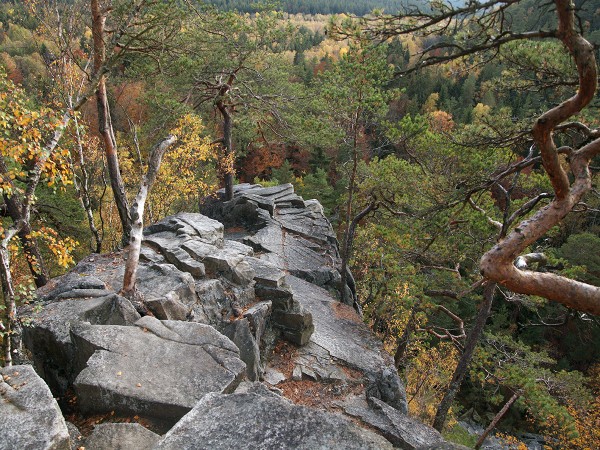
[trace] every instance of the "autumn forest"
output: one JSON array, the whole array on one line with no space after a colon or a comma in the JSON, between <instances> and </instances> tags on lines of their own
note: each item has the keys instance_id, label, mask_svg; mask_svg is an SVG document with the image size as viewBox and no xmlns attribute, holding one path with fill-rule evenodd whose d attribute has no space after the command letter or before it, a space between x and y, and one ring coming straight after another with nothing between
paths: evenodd
<instances>
[{"instance_id":1,"label":"autumn forest","mask_svg":"<svg viewBox=\"0 0 600 450\"><path fill-rule=\"evenodd\" d=\"M9 364L26 318L17 315L18 305L36 302L35 290L88 255L139 247L143 227L179 211L199 212L202 203L220 189L230 198L236 183L291 184L304 199L318 199L338 235L343 277L353 277L354 291L342 293L384 343L406 385L409 412L442 432L447 439L473 447L477 440L457 424L465 419L486 428L491 422L516 449L524 432L543 437L548 448L590 449L600 447L600 129L597 88L600 35L600 10L594 1L501 0L454 2L287 0L274 4L227 0L1 0L0 5L0 174L2 227L0 254L3 301L0 313L4 364ZM122 294L135 297L135 260L123 286Z\"/></svg>"}]
</instances>

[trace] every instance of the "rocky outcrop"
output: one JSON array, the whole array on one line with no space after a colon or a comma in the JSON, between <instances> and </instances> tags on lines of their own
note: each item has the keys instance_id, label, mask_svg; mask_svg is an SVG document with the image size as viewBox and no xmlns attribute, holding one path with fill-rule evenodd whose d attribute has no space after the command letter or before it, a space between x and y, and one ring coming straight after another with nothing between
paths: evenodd
<instances>
[{"instance_id":1,"label":"rocky outcrop","mask_svg":"<svg viewBox=\"0 0 600 450\"><path fill-rule=\"evenodd\" d=\"M236 231L232 237L250 246L257 252L263 253L261 258L297 277L327 289L339 297L341 278L339 271L341 263L335 234L330 224L324 215L321 205L315 200L305 201L295 193L291 184L265 188L259 185L241 184L234 187L234 199L227 202L217 200L204 205L203 213L216 219ZM350 275L349 286L343 288L354 292L354 283Z\"/></svg>"},{"instance_id":2,"label":"rocky outcrop","mask_svg":"<svg viewBox=\"0 0 600 450\"><path fill-rule=\"evenodd\" d=\"M31 366L14 366L0 369L0 394L1 398L0 411L0 449L70 450L69 432L58 405L44 381L37 375Z\"/></svg>"},{"instance_id":3,"label":"rocky outcrop","mask_svg":"<svg viewBox=\"0 0 600 450\"><path fill-rule=\"evenodd\" d=\"M82 322L93 324L114 325L131 325L141 318L128 300L106 290L106 285L95 277L74 273L67 275L67 283L54 280L55 288L42 298L56 300L48 302L39 312L32 313L30 309L23 310L22 314L29 314L30 322L23 332L24 345L30 352L35 369L44 379L56 395L63 395L74 380L81 367L76 364L76 351L71 340L71 327ZM92 283L104 289L97 289L98 297L92 296L81 287ZM64 291L64 285L75 286L71 291ZM52 297L56 291L56 297Z\"/></svg>"},{"instance_id":4,"label":"rocky outcrop","mask_svg":"<svg viewBox=\"0 0 600 450\"><path fill-rule=\"evenodd\" d=\"M247 366L239 359L239 349L227 338L208 325L178 321L161 321L148 315L138 321L134 327L107 325L83 325L71 331L75 347L79 350L78 357L85 361L85 367L78 375L73 384L83 413L104 413L113 411L125 414L152 416L174 423L189 411L208 392L232 392L243 378Z\"/></svg>"},{"instance_id":5,"label":"rocky outcrop","mask_svg":"<svg viewBox=\"0 0 600 450\"><path fill-rule=\"evenodd\" d=\"M239 185L231 202L214 201L203 210L212 217L184 212L164 219L145 229L137 283L143 302L134 304L117 294L123 279L125 252L87 257L68 274L55 280L38 292L42 312L23 309L31 318L23 339L34 366L70 414L69 419L80 425L88 448L131 448L129 442L147 440L143 448L322 448L410 448L443 442L437 433L406 416L405 392L391 359L351 305L340 303L340 289L353 289L352 279L342 288L336 237L318 202L301 200L289 185L265 189L257 185ZM161 438L136 426L111 424L96 428L91 435L86 423L117 420L136 421L165 436Z\"/></svg>"},{"instance_id":6,"label":"rocky outcrop","mask_svg":"<svg viewBox=\"0 0 600 450\"><path fill-rule=\"evenodd\" d=\"M176 425L163 438L155 449L168 450L201 449L226 450L234 448L259 449L311 449L380 450L393 448L390 443L373 432L360 428L348 420L339 416L296 405L274 394L248 392L229 395L210 394L206 396Z\"/></svg>"},{"instance_id":7,"label":"rocky outcrop","mask_svg":"<svg viewBox=\"0 0 600 450\"><path fill-rule=\"evenodd\" d=\"M86 440L85 447L94 450L131 450L150 449L154 447L160 439L160 436L138 424L116 423L109 423L105 424L100 424L96 426L93 432Z\"/></svg>"},{"instance_id":8,"label":"rocky outcrop","mask_svg":"<svg viewBox=\"0 0 600 450\"><path fill-rule=\"evenodd\" d=\"M445 441L438 431L403 413L376 398L371 398L368 404L363 398L355 397L347 399L339 404L347 414L358 419L377 430L396 447L406 450L412 450L424 448L430 448Z\"/></svg>"}]
</instances>

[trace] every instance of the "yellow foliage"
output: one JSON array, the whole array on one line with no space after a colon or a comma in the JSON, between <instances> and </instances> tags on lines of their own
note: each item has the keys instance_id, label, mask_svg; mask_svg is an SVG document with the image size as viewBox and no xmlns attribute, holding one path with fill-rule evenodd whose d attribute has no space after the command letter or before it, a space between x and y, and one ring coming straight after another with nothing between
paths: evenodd
<instances>
[{"instance_id":1,"label":"yellow foliage","mask_svg":"<svg viewBox=\"0 0 600 450\"><path fill-rule=\"evenodd\" d=\"M179 144L170 151L165 154L158 178L150 195L147 211L147 219L151 222L155 221L168 214L173 213L180 209L187 209L199 203L200 199L215 191L217 187L216 169L218 157L217 148L210 143L210 138L203 136L204 126L199 116L192 114L187 114L180 119L171 133L179 137Z\"/></svg>"},{"instance_id":2,"label":"yellow foliage","mask_svg":"<svg viewBox=\"0 0 600 450\"><path fill-rule=\"evenodd\" d=\"M561 425L556 417L552 416L546 418L546 422L543 424L544 434L550 438L550 440L556 443L555 448L578 450L590 450L600 448L600 396L598 396L592 404L585 410L580 409L568 404L567 409L569 413L575 420L575 430L566 429Z\"/></svg>"},{"instance_id":3,"label":"yellow foliage","mask_svg":"<svg viewBox=\"0 0 600 450\"><path fill-rule=\"evenodd\" d=\"M452 344L447 342L442 342L432 349L424 345L419 341L413 341L409 348L412 356L405 372L407 399L410 414L417 416L427 423L432 423L436 413L437 408L445 392L450 381L457 362L458 352ZM452 427L452 420L448 423Z\"/></svg>"},{"instance_id":4,"label":"yellow foliage","mask_svg":"<svg viewBox=\"0 0 600 450\"><path fill-rule=\"evenodd\" d=\"M42 239L46 244L55 257L59 266L65 268L74 263L72 252L80 243L69 237L61 238L55 230L51 228L42 226L40 229L33 232L31 237Z\"/></svg>"}]
</instances>

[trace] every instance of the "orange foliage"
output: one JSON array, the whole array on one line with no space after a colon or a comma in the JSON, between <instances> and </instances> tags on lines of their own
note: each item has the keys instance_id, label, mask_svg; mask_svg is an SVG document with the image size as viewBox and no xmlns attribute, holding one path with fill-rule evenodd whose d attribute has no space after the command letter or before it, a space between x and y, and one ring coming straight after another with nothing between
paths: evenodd
<instances>
[{"instance_id":1,"label":"orange foliage","mask_svg":"<svg viewBox=\"0 0 600 450\"><path fill-rule=\"evenodd\" d=\"M14 60L8 53L2 52L0 55L0 63L6 70L7 74L7 78L11 81L16 84L21 84L24 78L22 73Z\"/></svg>"},{"instance_id":2,"label":"orange foliage","mask_svg":"<svg viewBox=\"0 0 600 450\"><path fill-rule=\"evenodd\" d=\"M239 173L241 181L250 182L256 177L264 179L271 175L271 169L280 167L285 160L285 152L280 146L270 146L262 144L252 148L242 162Z\"/></svg>"},{"instance_id":3,"label":"orange foliage","mask_svg":"<svg viewBox=\"0 0 600 450\"><path fill-rule=\"evenodd\" d=\"M567 406L568 413L575 419L575 426L576 434L571 430L560 426L556 417L551 416L546 419L545 427L545 435L552 441L555 448L578 450L588 450L600 448L600 396L598 396L588 409L584 410L578 409L571 405Z\"/></svg>"},{"instance_id":4,"label":"orange foliage","mask_svg":"<svg viewBox=\"0 0 600 450\"><path fill-rule=\"evenodd\" d=\"M429 113L428 118L430 126L432 131L436 133L446 133L451 131L456 126L450 113L440 110L436 110Z\"/></svg>"}]
</instances>

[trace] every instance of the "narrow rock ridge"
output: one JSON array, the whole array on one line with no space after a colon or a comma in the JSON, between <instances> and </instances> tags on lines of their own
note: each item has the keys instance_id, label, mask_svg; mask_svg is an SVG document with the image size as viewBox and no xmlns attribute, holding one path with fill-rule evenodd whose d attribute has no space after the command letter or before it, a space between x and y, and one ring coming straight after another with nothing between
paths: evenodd
<instances>
[{"instance_id":1,"label":"narrow rock ridge","mask_svg":"<svg viewBox=\"0 0 600 450\"><path fill-rule=\"evenodd\" d=\"M82 426L83 435L91 434L85 423L108 422L89 436L89 443L106 449L116 441L135 442L138 436L157 448L227 448L226 443L243 448L310 448L325 438L324 448L415 448L444 442L425 425L410 427L403 387L390 357L351 306L339 302L341 288L353 291L353 282L342 288L336 237L318 202L297 197L290 184L266 189L256 185L238 185L232 202L212 201L201 209L206 215L180 212L145 229L137 286L151 315L141 316L133 305L118 294L123 278L125 252L91 256L81 261L72 271L37 291L42 308L22 308L21 314L30 318L22 339L36 372L44 379L70 420ZM146 432L138 428L109 423L133 419L151 430ZM72 424L67 425L72 436L80 435ZM250 440L243 431L257 428ZM0 424L0 443L5 432Z\"/></svg>"}]
</instances>

